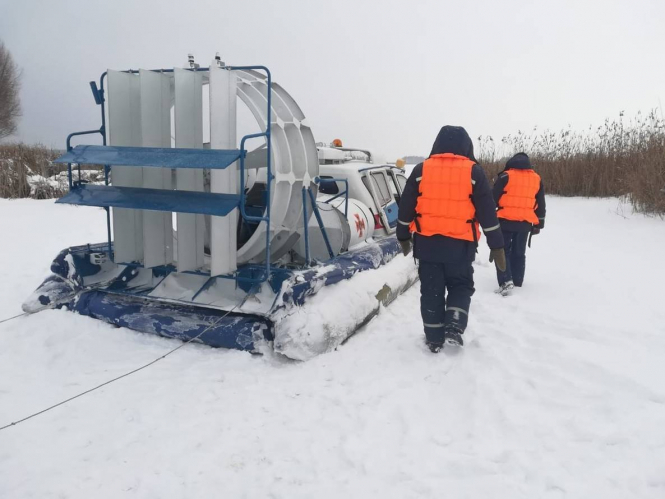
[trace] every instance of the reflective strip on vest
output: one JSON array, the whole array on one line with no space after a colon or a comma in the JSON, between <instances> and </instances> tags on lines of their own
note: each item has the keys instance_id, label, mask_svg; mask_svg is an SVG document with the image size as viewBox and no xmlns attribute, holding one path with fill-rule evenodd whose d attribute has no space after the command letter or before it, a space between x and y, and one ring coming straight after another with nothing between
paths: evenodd
<instances>
[{"instance_id":1,"label":"reflective strip on vest","mask_svg":"<svg viewBox=\"0 0 665 499\"><path fill-rule=\"evenodd\" d=\"M497 213L498 217L502 219L514 221L524 221L535 225L539 224L539 220L535 213L537 207L536 196L540 188L541 182L540 176L534 170L519 170L511 169L504 172L508 175L508 180L503 194L499 201L499 209Z\"/></svg>"},{"instance_id":2,"label":"reflective strip on vest","mask_svg":"<svg viewBox=\"0 0 665 499\"><path fill-rule=\"evenodd\" d=\"M473 241L480 237L480 232L475 217L476 212L471 198L473 190L472 177L472 168L475 162L465 157L447 153L432 156L423 163L422 177L419 186L419 195L416 207L416 220L410 224L411 231L425 236L440 235L462 240ZM474 227L477 237L474 239Z\"/></svg>"}]
</instances>

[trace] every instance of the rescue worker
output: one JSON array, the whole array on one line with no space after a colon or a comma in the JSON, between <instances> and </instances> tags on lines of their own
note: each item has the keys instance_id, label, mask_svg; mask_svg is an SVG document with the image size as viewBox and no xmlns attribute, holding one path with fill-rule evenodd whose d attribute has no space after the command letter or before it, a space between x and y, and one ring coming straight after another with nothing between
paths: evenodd
<instances>
[{"instance_id":1,"label":"rescue worker","mask_svg":"<svg viewBox=\"0 0 665 499\"><path fill-rule=\"evenodd\" d=\"M463 346L462 336L467 326L470 303L475 290L472 265L480 235L479 224L485 232L490 250L490 262L496 261L496 266L505 270L505 258L503 240L489 183L482 168L475 161L471 139L463 127L443 126L434 143L429 158L415 167L406 184L400 201L397 234L404 254L408 255L413 244L414 258L419 259L419 274L421 285L421 312L427 345L433 353L439 352L444 345Z\"/></svg>"},{"instance_id":2,"label":"rescue worker","mask_svg":"<svg viewBox=\"0 0 665 499\"><path fill-rule=\"evenodd\" d=\"M544 186L541 177L535 172L526 153L518 153L508 160L504 169L498 176L493 187L493 194L497 207L497 214L500 222L505 244L505 250L507 263L505 271L497 270L498 283L500 287L497 292L507 297L516 286L521 287L524 281L527 243L530 243L531 235L537 235L544 227L546 210Z\"/></svg>"}]
</instances>

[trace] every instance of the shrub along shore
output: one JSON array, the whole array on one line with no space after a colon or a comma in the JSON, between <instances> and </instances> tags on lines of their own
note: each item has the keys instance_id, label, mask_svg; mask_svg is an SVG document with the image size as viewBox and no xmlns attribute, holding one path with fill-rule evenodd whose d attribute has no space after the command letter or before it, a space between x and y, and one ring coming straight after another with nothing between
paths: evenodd
<instances>
[{"instance_id":1,"label":"shrub along shore","mask_svg":"<svg viewBox=\"0 0 665 499\"><path fill-rule=\"evenodd\" d=\"M646 115L638 114L636 118L627 121L621 114L617 120L608 120L601 126L580 132L568 129L558 132L545 131L528 134L521 132L496 141L491 137L479 137L476 143L476 156L491 180L503 169L507 159L515 153L524 152L529 155L537 171L544 178L546 193L563 196L606 197L626 197L637 212L665 215L665 121L656 110ZM0 144L0 198L32 197L42 199L62 196L67 188L66 176L61 173L67 168L51 162L63 152L38 145L29 145L21 143ZM96 169L88 171L92 181L99 180L95 174Z\"/></svg>"}]
</instances>

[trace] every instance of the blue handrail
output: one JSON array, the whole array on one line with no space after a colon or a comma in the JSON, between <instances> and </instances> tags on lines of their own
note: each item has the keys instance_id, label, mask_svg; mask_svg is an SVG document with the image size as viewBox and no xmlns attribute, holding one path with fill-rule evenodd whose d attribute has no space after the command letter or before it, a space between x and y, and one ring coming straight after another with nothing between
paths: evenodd
<instances>
[{"instance_id":1,"label":"blue handrail","mask_svg":"<svg viewBox=\"0 0 665 499\"><path fill-rule=\"evenodd\" d=\"M308 266L311 262L310 257L309 238L308 219L307 213L306 192L307 188L303 186L302 191L303 214L304 224L303 231L305 242L305 261Z\"/></svg>"},{"instance_id":2,"label":"blue handrail","mask_svg":"<svg viewBox=\"0 0 665 499\"><path fill-rule=\"evenodd\" d=\"M76 136L90 135L91 134L102 133L101 129L96 130L90 130L72 133L67 136L66 143L67 150L68 152L72 150L71 139ZM72 170L72 163L68 163L68 182L70 191L73 187ZM77 167L79 176L79 184L81 181L81 176L80 163L77 163Z\"/></svg>"},{"instance_id":3,"label":"blue handrail","mask_svg":"<svg viewBox=\"0 0 665 499\"><path fill-rule=\"evenodd\" d=\"M331 198L324 201L327 204L338 198L343 195L345 195L345 208L344 212L345 216L348 216L348 204L349 196L348 179L344 178L328 178L322 179L321 177L317 177L313 180L318 184L321 184L321 182L344 182L345 186L345 190L337 194Z\"/></svg>"},{"instance_id":4,"label":"blue handrail","mask_svg":"<svg viewBox=\"0 0 665 499\"><path fill-rule=\"evenodd\" d=\"M97 101L97 97L101 97L102 113L102 126L97 130L90 130L72 133L67 136L66 143L67 150L68 152L72 150L71 139L76 136L88 135L98 133L102 135L103 144L107 144L106 143L103 108L103 88L101 92L98 92L94 99ZM107 240L109 257L113 262L113 250L111 234L110 208L105 207L107 222ZM68 162L68 183L70 192L73 186L72 173L72 164ZM106 164L104 167L105 183L107 186L109 182L109 168ZM81 181L81 175L80 164L77 164L77 166L79 177L79 184Z\"/></svg>"}]
</instances>

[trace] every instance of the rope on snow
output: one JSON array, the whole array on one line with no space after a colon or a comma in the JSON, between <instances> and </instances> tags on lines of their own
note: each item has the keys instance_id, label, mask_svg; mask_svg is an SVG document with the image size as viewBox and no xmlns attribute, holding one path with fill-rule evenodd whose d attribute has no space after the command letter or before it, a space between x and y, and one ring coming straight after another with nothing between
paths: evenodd
<instances>
[{"instance_id":1,"label":"rope on snow","mask_svg":"<svg viewBox=\"0 0 665 499\"><path fill-rule=\"evenodd\" d=\"M0 324L10 321L19 317L23 316L27 314L26 312L19 314L12 317L7 318L2 320L0 320Z\"/></svg>"},{"instance_id":2,"label":"rope on snow","mask_svg":"<svg viewBox=\"0 0 665 499\"><path fill-rule=\"evenodd\" d=\"M85 391L23 418L6 425L0 427L0 431L4 430L17 425L35 417L45 413L103 387L145 369L172 354L192 342L196 340L235 310L243 304L246 299L246 297L211 324L196 336L190 339L169 351L163 355L141 366L126 373L109 380ZM26 314L25 313L0 321L0 323L8 321Z\"/></svg>"}]
</instances>

